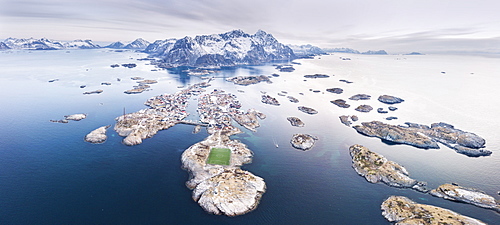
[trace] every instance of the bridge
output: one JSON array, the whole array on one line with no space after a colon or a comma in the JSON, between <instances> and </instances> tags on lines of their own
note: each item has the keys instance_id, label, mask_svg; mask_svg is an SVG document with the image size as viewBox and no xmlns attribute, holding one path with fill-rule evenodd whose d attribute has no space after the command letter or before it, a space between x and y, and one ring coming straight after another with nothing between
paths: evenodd
<instances>
[{"instance_id":1,"label":"bridge","mask_svg":"<svg viewBox=\"0 0 500 225\"><path fill-rule=\"evenodd\" d=\"M192 125L199 126L197 125L206 127L210 124L206 123L203 123L199 121L189 120L182 120L178 122L178 123L182 124Z\"/></svg>"}]
</instances>

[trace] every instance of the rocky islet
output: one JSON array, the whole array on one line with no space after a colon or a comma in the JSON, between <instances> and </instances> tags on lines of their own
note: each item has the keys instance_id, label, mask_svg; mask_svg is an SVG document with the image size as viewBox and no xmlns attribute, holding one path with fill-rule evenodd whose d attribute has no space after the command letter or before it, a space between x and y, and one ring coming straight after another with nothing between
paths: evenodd
<instances>
[{"instance_id":1,"label":"rocky islet","mask_svg":"<svg viewBox=\"0 0 500 225\"><path fill-rule=\"evenodd\" d=\"M299 149L305 151L309 150L313 147L315 143L318 138L314 136L307 134L294 134L292 137L290 142L294 148Z\"/></svg>"},{"instance_id":2,"label":"rocky islet","mask_svg":"<svg viewBox=\"0 0 500 225\"><path fill-rule=\"evenodd\" d=\"M398 225L409 224L448 224L459 225L463 224L472 225L485 225L487 224L476 219L461 215L450 210L430 205L419 204L403 196L391 196L381 204L382 215L389 221Z\"/></svg>"},{"instance_id":3,"label":"rocky islet","mask_svg":"<svg viewBox=\"0 0 500 225\"><path fill-rule=\"evenodd\" d=\"M104 143L106 141L107 137L106 132L110 125L106 125L108 126L103 126L96 129L87 134L84 139L87 143L88 142L96 144Z\"/></svg>"},{"instance_id":4,"label":"rocky islet","mask_svg":"<svg viewBox=\"0 0 500 225\"><path fill-rule=\"evenodd\" d=\"M392 161L387 160L384 156L371 151L367 148L361 145L353 145L348 148L352 159L352 166L358 174L364 177L368 182L373 183L382 182L392 187L405 188L411 188L423 192L427 192L426 186L425 182L418 181L409 177L409 174L404 167Z\"/></svg>"},{"instance_id":5,"label":"rocky islet","mask_svg":"<svg viewBox=\"0 0 500 225\"><path fill-rule=\"evenodd\" d=\"M435 149L439 148L438 143L441 143L453 149L458 153L474 157L490 155L492 152L488 150L484 149L485 145L485 140L477 135L476 134L460 130L449 124L443 123L433 123L431 127L414 123L404 123L408 126L392 125L377 121L373 121L371 122L364 122L360 125L357 125L353 127L358 132L367 136L379 138L383 140L401 144L405 144L421 148L428 149L430 148Z\"/></svg>"},{"instance_id":6,"label":"rocky islet","mask_svg":"<svg viewBox=\"0 0 500 225\"><path fill-rule=\"evenodd\" d=\"M437 188L430 191L429 193L434 196L439 197L450 200L455 201L471 204L480 207L494 210L495 211L500 212L500 202L493 197L480 190L472 188L464 187L458 185L452 184L443 184Z\"/></svg>"}]
</instances>

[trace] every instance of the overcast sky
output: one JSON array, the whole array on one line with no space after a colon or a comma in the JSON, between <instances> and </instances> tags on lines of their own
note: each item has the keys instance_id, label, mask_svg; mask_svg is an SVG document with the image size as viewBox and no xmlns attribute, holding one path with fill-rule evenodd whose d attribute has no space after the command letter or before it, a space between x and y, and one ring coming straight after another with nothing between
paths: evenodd
<instances>
[{"instance_id":1,"label":"overcast sky","mask_svg":"<svg viewBox=\"0 0 500 225\"><path fill-rule=\"evenodd\" d=\"M227 32L234 29L241 29L248 33L255 33L259 28L272 34L282 43L303 44L308 43L322 47L351 47L362 51L384 49L390 52L407 51L444 51L448 50L463 51L481 50L500 53L500 1L494 0L299 0L112 0L0 0L0 40L8 37L27 38L46 38L60 40L87 39L106 42L117 41L129 41L141 37L149 41L170 38Z\"/></svg>"}]
</instances>

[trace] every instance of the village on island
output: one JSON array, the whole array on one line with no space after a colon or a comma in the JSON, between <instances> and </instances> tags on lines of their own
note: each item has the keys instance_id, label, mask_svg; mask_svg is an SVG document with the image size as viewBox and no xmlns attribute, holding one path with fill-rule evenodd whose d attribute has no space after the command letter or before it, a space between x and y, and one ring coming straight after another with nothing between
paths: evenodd
<instances>
[{"instance_id":1,"label":"village on island","mask_svg":"<svg viewBox=\"0 0 500 225\"><path fill-rule=\"evenodd\" d=\"M213 214L231 216L243 215L257 208L261 199L266 191L266 184L263 178L241 168L242 165L252 162L253 152L242 142L230 137L243 132L235 123L248 130L255 133L260 125L260 120L266 120L266 115L253 108L245 110L237 95L218 88L210 88L214 71L201 68L187 70L190 75L203 77L203 82L191 85L171 94L167 93L152 97L146 100L144 109L118 116L113 129L120 136L124 137L122 143L129 146L141 144L144 139L151 138L160 131L168 129L178 124L194 125L193 133L198 133L204 127L209 135L205 139L192 145L183 152L181 158L182 168L190 174L186 185L192 192L192 199L206 211ZM430 126L409 122L404 125L393 125L380 121L361 122L362 114L369 113L374 109L371 105L360 103L355 109L360 115L340 115L339 122L352 128L364 136L377 138L392 143L408 145L424 149L440 148L438 143L469 157L487 157L493 153L484 147L487 141L473 133L460 130L449 124L441 122L434 123ZM410 178L410 173L402 166L360 145L352 145L348 149L352 159L352 168L370 183L383 183L389 186L399 188L407 188L441 198L466 203L500 212L500 203L494 197L474 188L460 186L454 183L442 185L429 191L426 181L420 181ZM447 224L463 223L470 224L485 224L482 222L446 209L417 203L403 196L391 196L381 204L382 214L389 222L415 224L431 224L437 220ZM305 151L312 150L319 139L317 135L297 133L290 138L290 144L293 148ZM272 75L238 76L228 78L224 81L245 86L263 83L272 84L272 78L281 76L273 73ZM405 102L402 98L381 93L377 100L388 107L375 110L383 116L399 109L395 105ZM340 110L348 109L352 105L372 98L367 94L356 94L346 99L338 98L329 102ZM159 81L138 77L130 77L138 84L123 92L126 94L138 94L148 90ZM285 91L275 93L296 105L297 110L312 116L317 115L319 111L300 102L300 98L290 95ZM112 125L104 125L88 133L83 140L96 144L104 143L107 138L106 132ZM261 91L261 103L280 108L282 103L271 93ZM188 104L196 95L198 120L186 120L190 114L187 110ZM63 123L85 119L87 114L78 113L50 122ZM337 86L325 90L309 89L314 93L325 92L341 96L345 91ZM300 128L306 125L299 117L290 116L285 118L292 126ZM294 71L294 66L300 63L274 65L278 71L285 73ZM302 76L306 79L324 79L331 83L333 75L313 74ZM87 91L82 94L102 94L102 89ZM349 84L355 83L342 78L337 81ZM123 67L134 68L136 64L122 64ZM393 116L387 116L386 120L398 120ZM108 81L100 85L112 85ZM274 145L278 148L278 143L273 139ZM116 69L118 64L110 66ZM164 64L156 63L160 67Z\"/></svg>"}]
</instances>

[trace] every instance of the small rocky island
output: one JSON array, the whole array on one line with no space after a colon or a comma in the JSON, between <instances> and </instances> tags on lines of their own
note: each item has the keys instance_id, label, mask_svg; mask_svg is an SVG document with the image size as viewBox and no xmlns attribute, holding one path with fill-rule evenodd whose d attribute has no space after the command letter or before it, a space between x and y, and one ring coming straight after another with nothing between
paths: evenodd
<instances>
[{"instance_id":1,"label":"small rocky island","mask_svg":"<svg viewBox=\"0 0 500 225\"><path fill-rule=\"evenodd\" d=\"M312 108L304 106L299 106L298 109L303 112L308 114L313 115L318 113L318 111Z\"/></svg>"},{"instance_id":2,"label":"small rocky island","mask_svg":"<svg viewBox=\"0 0 500 225\"><path fill-rule=\"evenodd\" d=\"M339 118L342 124L346 125L346 126L350 127L350 125L351 125L353 121L357 121L358 119L359 118L355 115L350 116L346 115L343 115L339 116Z\"/></svg>"},{"instance_id":3,"label":"small rocky island","mask_svg":"<svg viewBox=\"0 0 500 225\"><path fill-rule=\"evenodd\" d=\"M349 108L350 106L351 105L347 104L345 100L341 99L336 99L338 100L329 101L332 103L338 106L338 107L345 108Z\"/></svg>"},{"instance_id":4,"label":"small rocky island","mask_svg":"<svg viewBox=\"0 0 500 225\"><path fill-rule=\"evenodd\" d=\"M329 75L321 74L316 74L312 75L304 75L305 78L310 78L314 79L319 78L327 78L331 77Z\"/></svg>"},{"instance_id":5,"label":"small rocky island","mask_svg":"<svg viewBox=\"0 0 500 225\"><path fill-rule=\"evenodd\" d=\"M294 148L306 151L306 150L310 150L314 145L316 141L318 138L314 136L307 134L294 134L290 142Z\"/></svg>"},{"instance_id":6,"label":"small rocky island","mask_svg":"<svg viewBox=\"0 0 500 225\"><path fill-rule=\"evenodd\" d=\"M356 108L355 109L356 111L363 112L371 112L369 111L374 110L372 109L374 108L369 105L361 105Z\"/></svg>"},{"instance_id":7,"label":"small rocky island","mask_svg":"<svg viewBox=\"0 0 500 225\"><path fill-rule=\"evenodd\" d=\"M400 98L394 96L386 95L381 95L380 97L379 95L378 101L379 101L386 104L395 104L403 102L404 100Z\"/></svg>"},{"instance_id":8,"label":"small rocky island","mask_svg":"<svg viewBox=\"0 0 500 225\"><path fill-rule=\"evenodd\" d=\"M300 127L304 127L305 125L305 124L300 118L296 117L287 117L287 119L291 124L293 126Z\"/></svg>"},{"instance_id":9,"label":"small rocky island","mask_svg":"<svg viewBox=\"0 0 500 225\"><path fill-rule=\"evenodd\" d=\"M352 96L348 99L351 100L356 100L354 101L363 100L370 100L371 96L366 94L357 94Z\"/></svg>"},{"instance_id":10,"label":"small rocky island","mask_svg":"<svg viewBox=\"0 0 500 225\"><path fill-rule=\"evenodd\" d=\"M229 78L226 79L226 81L232 82L235 84L246 86L248 85L255 84L262 82L272 83L272 81L268 77L264 75L259 75L261 76L240 76Z\"/></svg>"},{"instance_id":11,"label":"small rocky island","mask_svg":"<svg viewBox=\"0 0 500 225\"><path fill-rule=\"evenodd\" d=\"M64 115L65 119L57 120L49 120L50 122L59 123L67 123L70 121L68 120L79 121L86 118L87 116L87 114L78 113L80 114Z\"/></svg>"},{"instance_id":12,"label":"small rocky island","mask_svg":"<svg viewBox=\"0 0 500 225\"><path fill-rule=\"evenodd\" d=\"M100 89L98 90L93 91L89 91L82 93L85 95L95 94L99 94L103 92L104 91Z\"/></svg>"},{"instance_id":13,"label":"small rocky island","mask_svg":"<svg viewBox=\"0 0 500 225\"><path fill-rule=\"evenodd\" d=\"M495 198L487 194L482 191L472 188L462 187L458 185L450 184L444 184L439 186L439 187L435 189L430 191L430 194L434 196L439 197L453 201L462 202L475 205L479 207L490 209L500 212L500 205L499 201L495 200Z\"/></svg>"},{"instance_id":14,"label":"small rocky island","mask_svg":"<svg viewBox=\"0 0 500 225\"><path fill-rule=\"evenodd\" d=\"M280 105L279 101L275 98L270 96L271 95L262 95L262 97L261 102L267 104L278 106Z\"/></svg>"},{"instance_id":15,"label":"small rocky island","mask_svg":"<svg viewBox=\"0 0 500 225\"><path fill-rule=\"evenodd\" d=\"M107 140L106 132L110 125L106 126L103 126L96 129L87 134L84 139L87 143L88 142L96 144L103 143Z\"/></svg>"},{"instance_id":16,"label":"small rocky island","mask_svg":"<svg viewBox=\"0 0 500 225\"><path fill-rule=\"evenodd\" d=\"M431 127L414 123L405 122L406 126L387 124L379 121L373 121L371 122L364 122L360 125L353 126L356 131L367 136L379 138L383 140L395 143L404 144L426 149L439 149L438 143L441 143L453 149L458 153L473 157L484 156L489 156L492 152L483 148L485 147L485 140L474 133L466 132L455 128L452 125L440 122L431 124Z\"/></svg>"},{"instance_id":17,"label":"small rocky island","mask_svg":"<svg viewBox=\"0 0 500 225\"><path fill-rule=\"evenodd\" d=\"M349 149L350 154L352 159L353 167L357 173L365 178L368 182L373 183L382 182L392 187L405 188L411 188L421 192L427 192L426 186L426 182L417 181L409 177L409 174L404 167L392 161L387 160L384 156L373 152L361 145L352 145Z\"/></svg>"},{"instance_id":18,"label":"small rocky island","mask_svg":"<svg viewBox=\"0 0 500 225\"><path fill-rule=\"evenodd\" d=\"M86 118L87 116L87 114L84 114L80 113L78 114L66 115L64 116L66 120L70 120L79 121Z\"/></svg>"},{"instance_id":19,"label":"small rocky island","mask_svg":"<svg viewBox=\"0 0 500 225\"><path fill-rule=\"evenodd\" d=\"M288 98L290 102L294 103L298 103L300 101L298 99L292 96L287 96L287 98Z\"/></svg>"},{"instance_id":20,"label":"small rocky island","mask_svg":"<svg viewBox=\"0 0 500 225\"><path fill-rule=\"evenodd\" d=\"M412 201L406 197L402 196L391 196L381 204L382 215L390 222L394 222L396 225L411 224L420 224L424 225L431 224L447 224L460 225L464 224L471 225L487 225L481 221L465 216L459 214L450 210L430 205L420 204Z\"/></svg>"},{"instance_id":21,"label":"small rocky island","mask_svg":"<svg viewBox=\"0 0 500 225\"><path fill-rule=\"evenodd\" d=\"M341 94L343 93L343 89L341 88L329 88L325 90L328 92L337 94Z\"/></svg>"}]
</instances>

